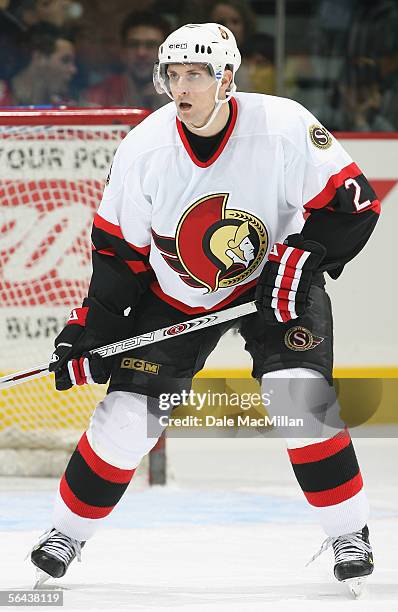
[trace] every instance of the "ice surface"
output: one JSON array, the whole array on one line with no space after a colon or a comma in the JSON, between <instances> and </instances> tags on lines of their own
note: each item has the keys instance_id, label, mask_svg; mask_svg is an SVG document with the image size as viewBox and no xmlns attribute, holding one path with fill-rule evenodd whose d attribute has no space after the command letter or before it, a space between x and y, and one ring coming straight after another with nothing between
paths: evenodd
<instances>
[{"instance_id":1,"label":"ice surface","mask_svg":"<svg viewBox=\"0 0 398 612\"><path fill-rule=\"evenodd\" d=\"M359 601L352 600L347 588L335 580L332 574L333 555L330 549L307 568L305 564L325 538L296 484L281 440L169 440L168 451L173 480L166 488L135 489L132 485L105 525L83 550L81 564L74 562L63 579L48 581L47 588L62 588L64 592L64 608L68 610L160 610L200 612L253 612L268 610L321 611L325 610L398 611L398 480L396 476L398 445L394 438L359 439L355 442L372 508L370 526L376 569L368 584L367 594ZM0 579L0 589L27 589L32 587L34 574L31 564L23 558L39 534L48 527L52 500L58 482L48 479L4 479L0 480L0 548L2 556Z\"/></svg>"}]
</instances>

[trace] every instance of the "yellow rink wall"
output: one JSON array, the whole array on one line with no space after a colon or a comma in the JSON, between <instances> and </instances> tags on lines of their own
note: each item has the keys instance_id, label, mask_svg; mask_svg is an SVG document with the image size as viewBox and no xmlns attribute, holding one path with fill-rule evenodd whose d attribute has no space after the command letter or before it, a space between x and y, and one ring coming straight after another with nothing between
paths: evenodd
<instances>
[{"instance_id":1,"label":"yellow rink wall","mask_svg":"<svg viewBox=\"0 0 398 612\"><path fill-rule=\"evenodd\" d=\"M27 432L42 429L57 430L70 429L82 431L87 427L90 416L96 405L106 394L106 385L88 385L80 388L76 387L64 392L56 392L54 388L53 375L22 384L0 392L0 432L12 426ZM359 424L381 424L398 423L398 367L352 367L348 368L335 368L334 374L338 387L342 418L351 426ZM252 378L248 369L213 369L201 371L194 380L193 389L198 393L259 394L259 384ZM217 416L235 416L241 413L241 408L232 406L215 408L205 403L200 416L210 414ZM178 407L174 414L180 417L198 414L193 407ZM245 414L254 417L265 414L263 407L252 407L245 410Z\"/></svg>"}]
</instances>

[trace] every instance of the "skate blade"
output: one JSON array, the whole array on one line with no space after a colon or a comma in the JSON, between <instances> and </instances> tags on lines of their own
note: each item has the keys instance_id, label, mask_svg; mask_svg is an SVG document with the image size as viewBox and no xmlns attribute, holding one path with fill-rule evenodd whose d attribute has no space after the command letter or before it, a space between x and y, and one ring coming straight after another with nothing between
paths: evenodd
<instances>
[{"instance_id":1,"label":"skate blade","mask_svg":"<svg viewBox=\"0 0 398 612\"><path fill-rule=\"evenodd\" d=\"M40 589L40 588L51 576L42 570L38 568L36 568L36 580L34 584L33 589Z\"/></svg>"},{"instance_id":2,"label":"skate blade","mask_svg":"<svg viewBox=\"0 0 398 612\"><path fill-rule=\"evenodd\" d=\"M351 578L344 581L347 585L351 593L356 600L362 597L366 590L366 577L358 577L356 578Z\"/></svg>"}]
</instances>

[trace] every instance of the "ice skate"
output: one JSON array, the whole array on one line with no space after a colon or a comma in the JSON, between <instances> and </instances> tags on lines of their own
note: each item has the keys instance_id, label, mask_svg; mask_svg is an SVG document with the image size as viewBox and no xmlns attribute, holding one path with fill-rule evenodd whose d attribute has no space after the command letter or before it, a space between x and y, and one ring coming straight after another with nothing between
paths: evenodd
<instances>
[{"instance_id":1,"label":"ice skate","mask_svg":"<svg viewBox=\"0 0 398 612\"><path fill-rule=\"evenodd\" d=\"M44 533L39 539L39 541L33 548L31 552L31 561L36 567L36 580L34 588L38 588L47 580L51 577L58 578L64 576L71 562L76 556L79 563L81 560L81 549L85 543L73 539L52 528Z\"/></svg>"},{"instance_id":2,"label":"ice skate","mask_svg":"<svg viewBox=\"0 0 398 612\"><path fill-rule=\"evenodd\" d=\"M320 550L314 555L307 565L317 558L324 551L332 545L335 557L334 574L337 580L346 583L351 593L355 598L359 598L364 592L366 584L366 577L372 573L374 568L372 550L369 540L369 531L366 524L362 530L336 537L329 537L323 543Z\"/></svg>"},{"instance_id":3,"label":"ice skate","mask_svg":"<svg viewBox=\"0 0 398 612\"><path fill-rule=\"evenodd\" d=\"M372 573L374 568L372 550L369 541L369 531L366 524L362 530L335 538L332 544L335 556L334 574L338 581L346 582L352 594L357 598L361 596L365 587L366 577Z\"/></svg>"}]
</instances>

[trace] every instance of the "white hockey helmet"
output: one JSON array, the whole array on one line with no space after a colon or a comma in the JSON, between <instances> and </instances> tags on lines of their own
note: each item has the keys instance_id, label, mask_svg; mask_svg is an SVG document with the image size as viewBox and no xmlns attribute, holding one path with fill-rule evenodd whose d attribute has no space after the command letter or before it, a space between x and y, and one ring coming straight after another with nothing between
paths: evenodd
<instances>
[{"instance_id":1,"label":"white hockey helmet","mask_svg":"<svg viewBox=\"0 0 398 612\"><path fill-rule=\"evenodd\" d=\"M172 64L206 64L218 84L215 101L219 103L218 94L225 69L228 65L232 72L232 78L231 85L227 94L227 101L236 90L235 75L241 63L241 56L233 33L225 26L215 23L205 23L203 24L188 24L181 27L169 35L159 49L158 60L154 68L154 85L157 93L166 93L172 99L167 74L167 65Z\"/></svg>"}]
</instances>

